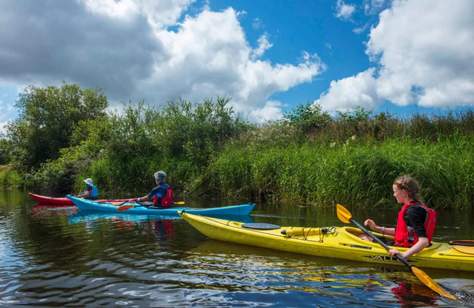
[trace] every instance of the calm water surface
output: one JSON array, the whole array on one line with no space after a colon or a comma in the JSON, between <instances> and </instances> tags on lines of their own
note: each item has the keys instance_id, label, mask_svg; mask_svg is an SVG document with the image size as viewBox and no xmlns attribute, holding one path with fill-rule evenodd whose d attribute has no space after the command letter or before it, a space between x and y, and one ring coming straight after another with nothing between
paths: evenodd
<instances>
[{"instance_id":1,"label":"calm water surface","mask_svg":"<svg viewBox=\"0 0 474 308\"><path fill-rule=\"evenodd\" d=\"M0 193L0 306L100 306L129 306L134 307L153 306L162 307L191 306L224 307L228 306L289 307L390 307L465 306L471 302L455 303L444 300L419 283L417 279L402 267L388 268L367 264L305 256L214 241L206 238L181 220L161 220L144 216L135 217L130 215L112 216L95 214L81 215L76 213L74 208L58 209L35 207L24 192ZM323 226L340 225L333 208L319 209L287 205L271 206L259 204L251 220L284 225L307 226ZM440 212L437 240L474 239L473 213ZM474 274L455 272L426 270L428 274L446 287L458 291L474 293ZM396 209L382 210L351 210L354 217L361 221L369 215L382 224L394 224ZM190 205L198 207L219 205L201 202Z\"/></svg>"}]
</instances>

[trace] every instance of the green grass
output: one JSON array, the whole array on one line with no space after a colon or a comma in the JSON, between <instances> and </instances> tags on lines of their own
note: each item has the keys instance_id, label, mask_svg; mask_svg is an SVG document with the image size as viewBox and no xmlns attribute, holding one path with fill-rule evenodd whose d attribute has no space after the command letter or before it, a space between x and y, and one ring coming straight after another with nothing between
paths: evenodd
<instances>
[{"instance_id":1,"label":"green grass","mask_svg":"<svg viewBox=\"0 0 474 308\"><path fill-rule=\"evenodd\" d=\"M452 207L460 208L470 206L474 200L474 145L472 137L458 137L454 139L441 140L437 143L419 142L409 139L394 139L379 143L362 143L353 141L331 146L313 143L273 147L243 146L235 145L227 147L208 168L209 177L208 184L221 191L224 197L228 197L245 194L249 197L299 203L332 204L339 202L369 206L383 205L393 201L391 189L393 180L399 175L410 174L420 181L422 188L422 195L426 202L437 208Z\"/></svg>"}]
</instances>

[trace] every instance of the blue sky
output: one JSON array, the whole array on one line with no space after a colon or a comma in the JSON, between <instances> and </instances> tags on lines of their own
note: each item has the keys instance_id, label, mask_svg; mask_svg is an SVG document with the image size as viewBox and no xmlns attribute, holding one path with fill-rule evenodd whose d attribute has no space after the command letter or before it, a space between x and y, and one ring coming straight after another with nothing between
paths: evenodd
<instances>
[{"instance_id":1,"label":"blue sky","mask_svg":"<svg viewBox=\"0 0 474 308\"><path fill-rule=\"evenodd\" d=\"M4 111L0 116L0 124L16 118L14 103L26 85L44 86L72 82L85 87L101 88L109 98L113 108L120 108L123 102L143 100L148 104L157 106L177 98L189 99L195 102L218 95L232 97L233 108L248 120L259 122L278 119L299 104L311 102L320 105L329 112L352 110L359 106L375 112L389 112L405 117L418 113L441 114L446 112L471 109L474 105L474 20L470 14L474 9L474 0L420 0L416 1L362 0L304 0L293 1L271 0L250 1L198 0L153 1L149 0L127 0L23 1L7 0L0 3L0 103Z\"/></svg>"}]
</instances>

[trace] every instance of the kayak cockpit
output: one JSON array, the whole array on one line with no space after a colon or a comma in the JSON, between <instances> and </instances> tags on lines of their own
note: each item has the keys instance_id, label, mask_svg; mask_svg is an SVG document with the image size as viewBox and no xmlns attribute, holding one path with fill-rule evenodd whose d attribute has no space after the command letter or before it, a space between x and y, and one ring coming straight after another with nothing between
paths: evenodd
<instances>
[{"instance_id":1,"label":"kayak cockpit","mask_svg":"<svg viewBox=\"0 0 474 308\"><path fill-rule=\"evenodd\" d=\"M364 232L357 228L351 227L345 227L343 228L342 228L351 239L362 243L371 243L373 246L380 247L380 245L376 243L367 241L360 238L359 236L363 234L364 234ZM373 232L372 232L374 235L383 241L386 242L389 247L391 247L395 248L400 251L404 251L408 249L408 248L403 247L393 246L393 241L394 237L390 235L384 235L379 233ZM423 251L433 251L438 249L441 244L436 242L432 242L432 244L428 247L423 249Z\"/></svg>"}]
</instances>

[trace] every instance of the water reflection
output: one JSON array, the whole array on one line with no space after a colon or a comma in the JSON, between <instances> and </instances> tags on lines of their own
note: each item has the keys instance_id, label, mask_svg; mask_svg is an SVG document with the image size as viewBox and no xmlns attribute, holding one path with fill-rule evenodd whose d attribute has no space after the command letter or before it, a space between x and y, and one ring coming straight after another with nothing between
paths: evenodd
<instances>
[{"instance_id":1,"label":"water reflection","mask_svg":"<svg viewBox=\"0 0 474 308\"><path fill-rule=\"evenodd\" d=\"M109 220L116 221L120 220L132 223L134 222L138 223L150 220L158 220L163 219L172 220L179 219L179 217L157 216L143 215L129 214L125 212L123 213L105 213L95 212L81 211L68 217L69 224L75 224L85 222L91 222L103 220Z\"/></svg>"},{"instance_id":2,"label":"water reflection","mask_svg":"<svg viewBox=\"0 0 474 308\"><path fill-rule=\"evenodd\" d=\"M59 207L43 205L35 205L31 207L31 216L35 218L37 218L49 216L67 216L72 215L78 212L77 208L73 206L69 207Z\"/></svg>"},{"instance_id":3,"label":"water reflection","mask_svg":"<svg viewBox=\"0 0 474 308\"><path fill-rule=\"evenodd\" d=\"M414 276L399 267L382 267L328 258L319 258L209 240L182 220L122 214L75 213L75 208L51 209L35 207L22 193L0 194L0 306L22 305L45 306L116 306L120 305L143 306L213 306L346 307L453 306L421 285ZM267 206L259 205L255 216L243 220L297 226L322 226L339 225L333 209L302 208L291 206ZM440 236L450 239L471 238L473 219L453 212L449 218L441 218ZM455 273L443 271L428 271L429 275L446 286L468 293L474 289L473 273ZM380 215L380 221L394 218L382 211L369 211L356 217ZM460 304L470 303L468 299Z\"/></svg>"}]
</instances>

